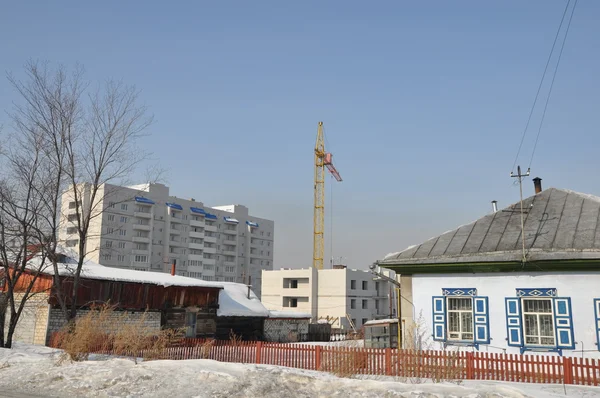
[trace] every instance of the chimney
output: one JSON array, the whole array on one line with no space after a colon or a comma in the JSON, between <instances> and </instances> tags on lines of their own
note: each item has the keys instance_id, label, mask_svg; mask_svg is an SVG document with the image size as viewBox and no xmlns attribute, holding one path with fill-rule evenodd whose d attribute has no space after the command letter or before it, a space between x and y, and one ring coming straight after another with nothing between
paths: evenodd
<instances>
[{"instance_id":1,"label":"chimney","mask_svg":"<svg viewBox=\"0 0 600 398\"><path fill-rule=\"evenodd\" d=\"M171 275L174 276L175 276L176 272L176 261L174 258L172 263L171 270Z\"/></svg>"},{"instance_id":2,"label":"chimney","mask_svg":"<svg viewBox=\"0 0 600 398\"><path fill-rule=\"evenodd\" d=\"M535 191L535 194L540 194L538 193L542 192L542 187L541 183L542 179L538 177L534 178L533 179Z\"/></svg>"},{"instance_id":3,"label":"chimney","mask_svg":"<svg viewBox=\"0 0 600 398\"><path fill-rule=\"evenodd\" d=\"M498 210L497 206L497 202L498 201L494 200L490 203L492 203L492 208L494 213L496 213Z\"/></svg>"}]
</instances>

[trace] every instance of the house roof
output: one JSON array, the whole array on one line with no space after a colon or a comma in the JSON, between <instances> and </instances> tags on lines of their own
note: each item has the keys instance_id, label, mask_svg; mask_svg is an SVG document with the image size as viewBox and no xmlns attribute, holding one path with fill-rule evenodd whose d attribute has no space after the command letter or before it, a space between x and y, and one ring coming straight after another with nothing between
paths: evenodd
<instances>
[{"instance_id":1,"label":"house roof","mask_svg":"<svg viewBox=\"0 0 600 398\"><path fill-rule=\"evenodd\" d=\"M186 287L202 287L219 289L219 307L217 311L217 316L254 317L269 317L269 312L251 289L248 293L248 285L230 282L206 281L194 278L172 275L168 273L141 271L108 267L101 265L90 260L85 260L81 272L81 277L88 279L127 282L157 285L167 287L171 286ZM75 260L76 254L68 248L60 248L59 252L65 255L64 262L57 264L60 276L73 276L77 265ZM42 264L40 256L36 256L29 261L29 268L37 270L44 274L53 275L55 271L50 263Z\"/></svg>"},{"instance_id":2,"label":"house roof","mask_svg":"<svg viewBox=\"0 0 600 398\"><path fill-rule=\"evenodd\" d=\"M600 197L558 188L550 188L523 200L524 216L525 246L528 261L566 260L600 260ZM462 263L503 262L519 262L522 258L522 247L520 201L500 211L487 215L469 224L462 226L399 252L389 254L380 262L380 266L393 265L416 265Z\"/></svg>"}]
</instances>

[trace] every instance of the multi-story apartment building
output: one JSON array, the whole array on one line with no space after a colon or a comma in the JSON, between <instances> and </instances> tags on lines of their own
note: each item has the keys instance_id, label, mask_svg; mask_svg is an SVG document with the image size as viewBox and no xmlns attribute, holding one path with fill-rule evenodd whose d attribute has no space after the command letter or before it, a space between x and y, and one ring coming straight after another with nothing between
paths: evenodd
<instances>
[{"instance_id":1,"label":"multi-story apartment building","mask_svg":"<svg viewBox=\"0 0 600 398\"><path fill-rule=\"evenodd\" d=\"M369 320L387 318L396 316L397 306L397 294L395 286L388 281L380 280L368 271L349 269L345 267L335 267L331 269L318 270L314 268L304 269L284 269L263 271L262 284L262 302L269 310L283 310L310 313L313 321L330 318L333 328L351 329L349 318L357 329ZM395 272L384 269L377 271L395 280Z\"/></svg>"},{"instance_id":2,"label":"multi-story apartment building","mask_svg":"<svg viewBox=\"0 0 600 398\"><path fill-rule=\"evenodd\" d=\"M240 205L206 207L202 202L170 196L168 187L161 184L145 184L127 187L105 184L100 187L93 209L93 215L86 244L88 258L103 265L111 267L170 272L175 262L176 274L211 281L225 281L251 284L256 294L260 297L261 271L273 269L274 237L274 221L250 216L247 207ZM62 218L60 238L69 247L77 246L79 241L74 223L76 219L73 187L62 195ZM84 208L90 205L89 185L78 186Z\"/></svg>"}]
</instances>

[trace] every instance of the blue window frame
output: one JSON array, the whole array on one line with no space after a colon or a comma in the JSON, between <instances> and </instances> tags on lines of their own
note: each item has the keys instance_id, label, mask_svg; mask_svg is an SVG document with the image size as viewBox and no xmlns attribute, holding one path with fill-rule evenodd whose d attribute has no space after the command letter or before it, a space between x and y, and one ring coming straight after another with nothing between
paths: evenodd
<instances>
[{"instance_id":1,"label":"blue window frame","mask_svg":"<svg viewBox=\"0 0 600 398\"><path fill-rule=\"evenodd\" d=\"M528 289L520 288L516 290L517 296L505 298L507 336L508 345L520 348L521 353L528 350L537 351L555 351L562 355L562 349L575 349L571 303L571 299L567 297L557 297L557 288L542 288Z\"/></svg>"},{"instance_id":2,"label":"blue window frame","mask_svg":"<svg viewBox=\"0 0 600 398\"><path fill-rule=\"evenodd\" d=\"M595 326L598 350L600 350L600 299L596 298L595 300L594 298L594 306L595 322Z\"/></svg>"},{"instance_id":3,"label":"blue window frame","mask_svg":"<svg viewBox=\"0 0 600 398\"><path fill-rule=\"evenodd\" d=\"M433 296L432 301L433 327L433 340L443 342L447 345L467 345L479 348L479 344L490 344L489 321L489 302L488 297L478 296L476 288L442 288L442 296Z\"/></svg>"}]
</instances>

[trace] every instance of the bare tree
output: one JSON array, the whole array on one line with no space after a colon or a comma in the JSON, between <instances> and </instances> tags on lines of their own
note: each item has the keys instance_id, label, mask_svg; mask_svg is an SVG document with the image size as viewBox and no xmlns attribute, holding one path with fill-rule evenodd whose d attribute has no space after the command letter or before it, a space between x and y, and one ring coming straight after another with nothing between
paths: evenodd
<instances>
[{"instance_id":1,"label":"bare tree","mask_svg":"<svg viewBox=\"0 0 600 398\"><path fill-rule=\"evenodd\" d=\"M21 81L9 75L9 81L19 94L21 100L11 113L16 135L38 142L44 168L35 176L44 182L44 199L40 205L43 210L36 229L44 233L44 250L53 270L54 279L53 292L67 321L73 320L77 312L77 294L83 266L89 252L98 249L89 245L91 222L101 215L106 205L107 196L115 193L103 189L104 184L122 184L146 156L136 145L153 119L147 115L146 108L139 105L139 91L120 82L108 81L89 94L89 85L83 81L83 68L78 68L70 75L63 66L52 71L46 63L30 62L26 65L27 80ZM76 251L77 264L68 277L72 279L72 291L67 295L61 284L65 274L59 263L57 253L61 244L60 239L61 229L75 229L78 240ZM68 200L75 217L68 217L63 211L67 206L61 202L64 191L69 192Z\"/></svg>"}]
</instances>

